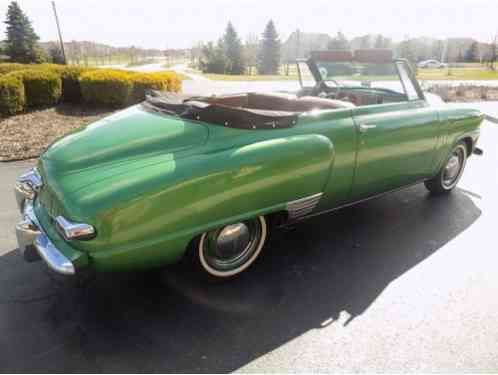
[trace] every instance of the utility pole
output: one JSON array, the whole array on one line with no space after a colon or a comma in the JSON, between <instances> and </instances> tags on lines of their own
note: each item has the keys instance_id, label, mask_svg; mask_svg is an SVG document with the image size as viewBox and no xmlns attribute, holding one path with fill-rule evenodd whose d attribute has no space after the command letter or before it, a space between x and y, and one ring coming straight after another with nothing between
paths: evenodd
<instances>
[{"instance_id":1,"label":"utility pole","mask_svg":"<svg viewBox=\"0 0 498 375\"><path fill-rule=\"evenodd\" d=\"M63 57L64 63L66 66L67 62L64 46L61 32L60 27L59 21L56 9L55 1L52 1L52 6L54 14L57 27L60 45L61 50Z\"/></svg>"}]
</instances>

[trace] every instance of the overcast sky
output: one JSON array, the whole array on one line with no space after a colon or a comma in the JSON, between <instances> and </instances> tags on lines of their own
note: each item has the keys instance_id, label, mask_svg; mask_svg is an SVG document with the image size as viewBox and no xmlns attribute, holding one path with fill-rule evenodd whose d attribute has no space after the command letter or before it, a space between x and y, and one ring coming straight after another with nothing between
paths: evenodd
<instances>
[{"instance_id":1,"label":"overcast sky","mask_svg":"<svg viewBox=\"0 0 498 375\"><path fill-rule=\"evenodd\" d=\"M461 37L471 37L488 42L498 31L498 0L373 0L369 1L335 0L187 0L56 0L65 40L91 40L118 46L132 45L157 48L180 48L189 47L195 42L213 40L220 36L229 20L233 23L240 36L244 38L250 33L261 33L270 17L275 21L278 31L284 38L297 28L305 32L320 32L333 34L340 30L350 37L370 33L380 33L400 41L404 36ZM50 1L44 0L18 0L19 4L32 20L36 31L43 41L54 40L57 36ZM0 0L0 15L4 20L9 0ZM4 34L5 26L2 22L0 32Z\"/></svg>"}]
</instances>

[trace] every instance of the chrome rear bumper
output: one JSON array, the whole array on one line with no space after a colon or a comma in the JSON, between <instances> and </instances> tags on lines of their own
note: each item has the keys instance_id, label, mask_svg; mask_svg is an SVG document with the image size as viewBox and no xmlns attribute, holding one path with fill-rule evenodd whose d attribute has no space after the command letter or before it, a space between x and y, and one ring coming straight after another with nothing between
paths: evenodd
<instances>
[{"instance_id":1,"label":"chrome rear bumper","mask_svg":"<svg viewBox=\"0 0 498 375\"><path fill-rule=\"evenodd\" d=\"M16 200L23 216L22 221L16 225L16 235L20 252L26 261L31 262L41 259L43 259L50 269L58 273L65 275L75 275L75 268L72 262L59 251L44 232L36 216L34 211L32 198L37 194L30 189L30 185L26 184L21 181L17 181L15 188L15 192Z\"/></svg>"}]
</instances>

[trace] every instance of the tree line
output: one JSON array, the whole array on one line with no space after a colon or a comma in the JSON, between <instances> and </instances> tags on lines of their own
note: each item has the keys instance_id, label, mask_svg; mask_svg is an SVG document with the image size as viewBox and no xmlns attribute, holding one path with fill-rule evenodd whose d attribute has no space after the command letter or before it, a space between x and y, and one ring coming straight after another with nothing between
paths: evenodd
<instances>
[{"instance_id":1,"label":"tree line","mask_svg":"<svg viewBox=\"0 0 498 375\"><path fill-rule=\"evenodd\" d=\"M415 63L422 60L435 59L451 63L475 62L486 63L493 70L498 59L498 35L493 38L490 43L481 43L469 38L451 38L443 41L429 38L413 38L405 37L403 41L396 43L386 37L376 34L369 34L349 39L341 31L332 37L328 34L306 33L296 30L282 44L274 22L270 19L261 35L250 34L243 43L231 22L229 22L222 37L217 41L198 45L190 50L191 62L207 73L230 74L278 74L280 65L292 62L297 58L309 56L310 50L337 49L382 48L394 49L396 55L407 59ZM41 43L28 16L21 9L17 1L12 1L8 7L6 18L6 39L0 43L0 57L5 56L10 62L27 63L65 63L59 44L55 42ZM64 44L67 55L68 62L86 65L95 65L129 63L138 63L152 57L166 57L167 61L176 61L185 58L189 53L185 50L171 49L167 50L151 49L144 49L136 47L117 48L93 42L81 42L74 41Z\"/></svg>"},{"instance_id":2,"label":"tree line","mask_svg":"<svg viewBox=\"0 0 498 375\"><path fill-rule=\"evenodd\" d=\"M49 42L41 43L29 17L21 9L17 1L12 1L8 7L5 21L6 27L6 39L0 42L0 55L5 57L11 62L30 64L43 63L47 62L51 63L62 64L66 63L59 42ZM164 57L167 61L186 57L187 50L172 50L146 49L133 46L129 47L114 47L99 43L88 41L72 41L64 44L67 62L78 65L90 65L121 64L125 63L133 64L157 57Z\"/></svg>"},{"instance_id":3,"label":"tree line","mask_svg":"<svg viewBox=\"0 0 498 375\"><path fill-rule=\"evenodd\" d=\"M400 42L396 42L380 34L370 34L349 38L344 33L339 32L333 36L322 33L308 33L297 30L290 35L285 41L281 43L273 21L269 21L260 39L254 34L248 36L244 44L242 43L232 23L229 22L224 34L218 41L198 45L191 49L191 63L207 73L230 74L252 74L255 70L260 74L277 74L281 65L288 66L298 58L307 58L312 50L348 50L378 48L385 48L394 50L395 56L408 59L414 64L424 60L433 59L449 63L478 63L486 64L494 70L498 58L497 37L493 38L490 43L482 43L469 38L454 38L443 40L423 37L417 38L411 38L407 36Z\"/></svg>"}]
</instances>

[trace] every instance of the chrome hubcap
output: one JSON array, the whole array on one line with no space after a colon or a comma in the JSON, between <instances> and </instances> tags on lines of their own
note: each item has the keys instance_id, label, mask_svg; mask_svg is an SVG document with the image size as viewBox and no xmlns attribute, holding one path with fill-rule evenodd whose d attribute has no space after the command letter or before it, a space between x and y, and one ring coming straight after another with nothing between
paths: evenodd
<instances>
[{"instance_id":1,"label":"chrome hubcap","mask_svg":"<svg viewBox=\"0 0 498 375\"><path fill-rule=\"evenodd\" d=\"M226 226L217 230L206 233L203 237L200 250L203 258L209 267L216 271L221 273L228 272L235 270L247 263L259 249L263 232L261 223L258 218Z\"/></svg>"},{"instance_id":2,"label":"chrome hubcap","mask_svg":"<svg viewBox=\"0 0 498 375\"><path fill-rule=\"evenodd\" d=\"M241 256L243 252L248 246L250 242L250 234L248 226L243 223L237 223L239 224L229 225L222 229L218 236L216 246L216 253L219 258L224 259L230 259L236 257Z\"/></svg>"},{"instance_id":3,"label":"chrome hubcap","mask_svg":"<svg viewBox=\"0 0 498 375\"><path fill-rule=\"evenodd\" d=\"M442 181L443 185L447 188L451 188L457 181L461 173L463 164L465 160L464 152L461 148L457 148L449 159L445 167L442 177Z\"/></svg>"}]
</instances>

